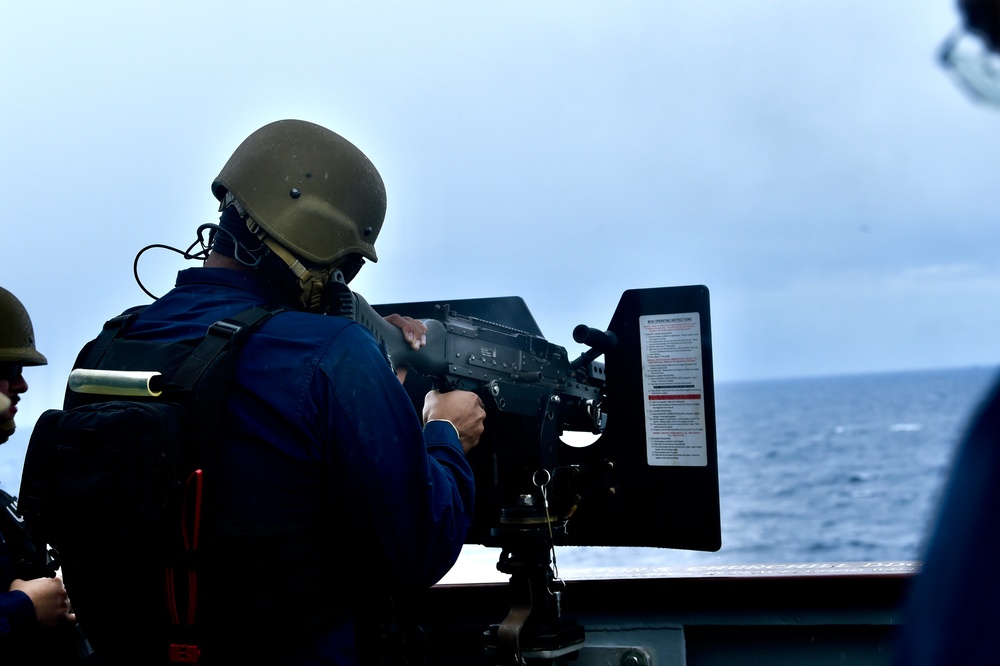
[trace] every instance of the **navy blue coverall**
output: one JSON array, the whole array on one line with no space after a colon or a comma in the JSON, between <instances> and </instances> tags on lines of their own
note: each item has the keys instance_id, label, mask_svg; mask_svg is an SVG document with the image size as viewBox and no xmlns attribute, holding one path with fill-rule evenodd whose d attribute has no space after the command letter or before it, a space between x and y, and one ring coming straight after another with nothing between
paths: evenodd
<instances>
[{"instance_id":1,"label":"navy blue coverall","mask_svg":"<svg viewBox=\"0 0 1000 666\"><path fill-rule=\"evenodd\" d=\"M998 382L981 405L958 449L921 570L913 582L896 648L895 663L901 666L1000 663L1000 648L996 635L1000 619L1000 586L998 513L1000 509L1000 386Z\"/></svg>"}]
</instances>

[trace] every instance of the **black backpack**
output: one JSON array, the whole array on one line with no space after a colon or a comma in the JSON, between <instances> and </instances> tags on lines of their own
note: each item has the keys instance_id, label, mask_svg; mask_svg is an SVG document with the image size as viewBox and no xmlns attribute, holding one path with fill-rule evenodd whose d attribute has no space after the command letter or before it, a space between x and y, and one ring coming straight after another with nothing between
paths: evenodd
<instances>
[{"instance_id":1,"label":"black backpack","mask_svg":"<svg viewBox=\"0 0 1000 666\"><path fill-rule=\"evenodd\" d=\"M101 334L81 353L76 368L109 371L152 371L161 373L146 395L116 395L113 386L106 395L67 391L64 409L45 411L35 425L25 457L18 505L33 537L55 550L75 612L102 663L197 663L200 649L194 627L197 607L197 566L203 483L210 483L211 442L220 408L234 378L239 349L247 336L277 312L256 306L212 325L203 338L167 343L125 339L126 331L142 310L129 312L107 322Z\"/></svg>"}]
</instances>

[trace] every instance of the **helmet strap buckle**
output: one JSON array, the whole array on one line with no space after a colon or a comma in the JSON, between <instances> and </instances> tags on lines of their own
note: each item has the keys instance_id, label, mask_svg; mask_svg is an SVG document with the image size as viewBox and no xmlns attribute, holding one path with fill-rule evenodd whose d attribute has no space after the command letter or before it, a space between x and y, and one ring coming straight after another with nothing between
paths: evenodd
<instances>
[{"instance_id":1,"label":"helmet strap buckle","mask_svg":"<svg viewBox=\"0 0 1000 666\"><path fill-rule=\"evenodd\" d=\"M320 312L325 308L322 299L323 291L331 277L331 269L308 268L290 252L270 237L254 223L254 228L250 228L268 247L271 251L282 260L298 280L300 291L300 304L306 311Z\"/></svg>"}]
</instances>

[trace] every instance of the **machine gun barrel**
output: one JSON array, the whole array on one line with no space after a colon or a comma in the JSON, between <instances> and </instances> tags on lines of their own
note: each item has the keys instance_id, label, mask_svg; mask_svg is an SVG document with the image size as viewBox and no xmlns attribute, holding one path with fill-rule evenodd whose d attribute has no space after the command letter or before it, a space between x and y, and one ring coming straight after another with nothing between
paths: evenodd
<instances>
[{"instance_id":1,"label":"machine gun barrel","mask_svg":"<svg viewBox=\"0 0 1000 666\"><path fill-rule=\"evenodd\" d=\"M583 324L581 324L574 328L573 335L574 340L578 343L585 344L601 353L613 350L617 344L617 337L612 331L601 331Z\"/></svg>"},{"instance_id":2,"label":"machine gun barrel","mask_svg":"<svg viewBox=\"0 0 1000 666\"><path fill-rule=\"evenodd\" d=\"M578 343L588 345L589 349L572 362L571 367L575 369L584 367L591 363L602 354L614 350L618 343L617 337L612 331L601 331L583 324L574 327L573 338Z\"/></svg>"}]
</instances>

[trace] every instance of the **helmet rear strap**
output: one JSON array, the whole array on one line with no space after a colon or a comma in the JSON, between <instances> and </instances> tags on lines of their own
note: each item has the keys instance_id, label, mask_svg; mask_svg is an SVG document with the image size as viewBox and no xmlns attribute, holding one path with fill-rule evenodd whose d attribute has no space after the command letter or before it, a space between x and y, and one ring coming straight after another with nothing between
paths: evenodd
<instances>
[{"instance_id":1,"label":"helmet rear strap","mask_svg":"<svg viewBox=\"0 0 1000 666\"><path fill-rule=\"evenodd\" d=\"M264 243L268 246L272 253L281 259L298 280L300 292L300 303L305 310L317 312L323 310L322 295L323 290L330 279L331 269L308 268L290 252L271 237L250 218L246 218L248 228Z\"/></svg>"}]
</instances>

